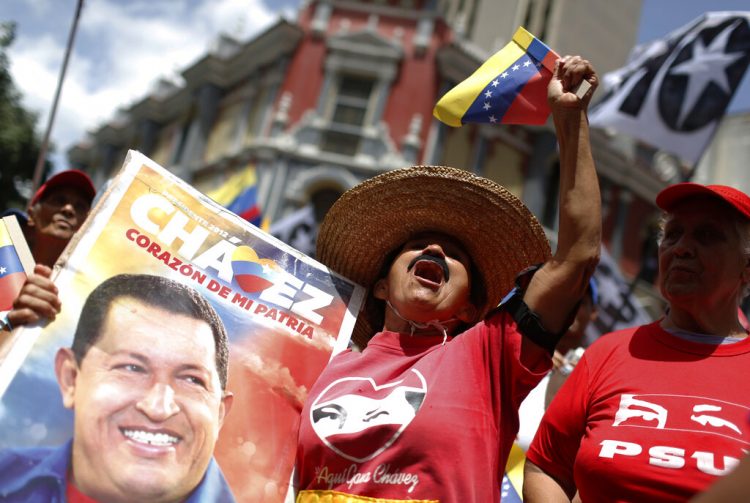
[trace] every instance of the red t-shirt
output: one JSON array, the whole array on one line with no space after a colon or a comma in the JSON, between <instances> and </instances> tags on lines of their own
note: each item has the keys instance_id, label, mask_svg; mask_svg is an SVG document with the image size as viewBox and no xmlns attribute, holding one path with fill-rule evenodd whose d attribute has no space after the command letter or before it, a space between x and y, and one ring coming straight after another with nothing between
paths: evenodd
<instances>
[{"instance_id":1,"label":"red t-shirt","mask_svg":"<svg viewBox=\"0 0 750 503\"><path fill-rule=\"evenodd\" d=\"M428 337L386 332L376 334L362 353L347 351L334 358L311 390L302 413L299 437L297 472L300 490L333 490L353 495L404 500L438 500L442 502L498 502L500 497L499 486L506 460L518 428L518 405L550 368L552 360L546 359L535 368L526 368L521 359L521 337L508 313L496 312L484 321L444 344L442 336Z\"/></svg>"},{"instance_id":2,"label":"red t-shirt","mask_svg":"<svg viewBox=\"0 0 750 503\"><path fill-rule=\"evenodd\" d=\"M732 344L716 346L687 341L665 332L657 323L605 335L589 348L548 409L526 457L558 480L574 481L583 501L599 502L630 501L646 502L685 501L732 468L750 447L750 427L747 420L750 409L750 338Z\"/></svg>"},{"instance_id":3,"label":"red t-shirt","mask_svg":"<svg viewBox=\"0 0 750 503\"><path fill-rule=\"evenodd\" d=\"M98 503L98 501L86 495L79 490L74 484L70 478L70 474L68 474L66 488L66 501L69 503Z\"/></svg>"}]
</instances>

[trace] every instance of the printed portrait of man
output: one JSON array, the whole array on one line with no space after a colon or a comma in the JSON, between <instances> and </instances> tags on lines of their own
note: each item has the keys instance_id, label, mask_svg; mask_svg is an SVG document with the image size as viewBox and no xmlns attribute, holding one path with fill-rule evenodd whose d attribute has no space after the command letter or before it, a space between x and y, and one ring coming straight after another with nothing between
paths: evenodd
<instances>
[{"instance_id":1,"label":"printed portrait of man","mask_svg":"<svg viewBox=\"0 0 750 503\"><path fill-rule=\"evenodd\" d=\"M421 373L415 370L405 379L383 384L376 384L371 378L349 377L337 380L325 389L314 401L310 412L313 429L324 444L345 458L357 462L362 462L373 458L393 444L403 431L417 415L427 394L427 384Z\"/></svg>"},{"instance_id":2,"label":"printed portrait of man","mask_svg":"<svg viewBox=\"0 0 750 503\"><path fill-rule=\"evenodd\" d=\"M74 433L71 440L59 447L10 449L0 453L0 501L91 501L85 497L104 502L132 501L151 502L173 501L204 502L235 501L213 455L214 446L225 417L231 407L232 395L227 391L228 343L225 328L217 313L201 295L189 287L160 276L121 274L108 279L95 288L85 301L71 347L58 349L55 360L55 370L64 406L73 410Z\"/></svg>"}]
</instances>

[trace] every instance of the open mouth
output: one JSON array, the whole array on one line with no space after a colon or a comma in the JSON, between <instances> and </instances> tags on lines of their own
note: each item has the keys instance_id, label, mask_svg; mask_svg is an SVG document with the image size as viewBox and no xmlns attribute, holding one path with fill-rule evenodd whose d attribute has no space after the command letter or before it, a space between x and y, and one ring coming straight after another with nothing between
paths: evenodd
<instances>
[{"instance_id":1,"label":"open mouth","mask_svg":"<svg viewBox=\"0 0 750 503\"><path fill-rule=\"evenodd\" d=\"M413 270L415 276L435 284L440 284L444 281L448 281L449 277L449 272L447 264L443 258L430 255L421 255L413 259L409 265L407 271Z\"/></svg>"},{"instance_id":2,"label":"open mouth","mask_svg":"<svg viewBox=\"0 0 750 503\"><path fill-rule=\"evenodd\" d=\"M174 446L182 440L177 436L168 433L148 431L139 429L121 428L119 429L125 437L137 443L153 446L162 447Z\"/></svg>"}]
</instances>

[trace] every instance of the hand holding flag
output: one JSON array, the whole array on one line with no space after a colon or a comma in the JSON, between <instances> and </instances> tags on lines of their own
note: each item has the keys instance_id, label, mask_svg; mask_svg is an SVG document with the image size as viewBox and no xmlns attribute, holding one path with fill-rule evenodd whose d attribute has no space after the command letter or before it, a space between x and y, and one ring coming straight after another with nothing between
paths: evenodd
<instances>
[{"instance_id":1,"label":"hand holding flag","mask_svg":"<svg viewBox=\"0 0 750 503\"><path fill-rule=\"evenodd\" d=\"M586 110L593 94L598 85L598 78L589 61L577 56L566 56L555 63L554 72L548 87L548 102L552 108L565 108Z\"/></svg>"},{"instance_id":2,"label":"hand holding flag","mask_svg":"<svg viewBox=\"0 0 750 503\"><path fill-rule=\"evenodd\" d=\"M8 312L7 319L12 327L35 323L45 319L52 321L61 310L61 302L58 296L58 289L51 280L52 270L48 266L41 264L35 264L33 273L28 276L14 303L12 309Z\"/></svg>"}]
</instances>

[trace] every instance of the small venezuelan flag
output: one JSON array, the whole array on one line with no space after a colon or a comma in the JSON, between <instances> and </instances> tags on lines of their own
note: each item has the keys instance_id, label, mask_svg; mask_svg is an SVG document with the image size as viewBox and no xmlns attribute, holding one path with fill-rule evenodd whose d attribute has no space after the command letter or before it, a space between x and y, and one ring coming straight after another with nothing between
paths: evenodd
<instances>
[{"instance_id":1,"label":"small venezuelan flag","mask_svg":"<svg viewBox=\"0 0 750 503\"><path fill-rule=\"evenodd\" d=\"M0 220L0 311L5 311L10 310L15 299L23 285L27 276L21 260L13 243L5 221Z\"/></svg>"},{"instance_id":2,"label":"small venezuelan flag","mask_svg":"<svg viewBox=\"0 0 750 503\"><path fill-rule=\"evenodd\" d=\"M523 470L525 462L525 454L521 447L514 443L509 454L506 466L506 470L501 483L501 499L503 503L520 503L522 500Z\"/></svg>"},{"instance_id":3,"label":"small venezuelan flag","mask_svg":"<svg viewBox=\"0 0 750 503\"><path fill-rule=\"evenodd\" d=\"M555 61L560 57L521 26L514 35L513 40L489 59L468 78L446 93L438 102L433 111L435 117L446 124L457 128L466 123L492 123L540 125L545 123L550 112L547 100L547 87L553 73Z\"/></svg>"},{"instance_id":4,"label":"small venezuelan flag","mask_svg":"<svg viewBox=\"0 0 750 503\"><path fill-rule=\"evenodd\" d=\"M268 230L268 222L264 220L258 203L258 194L256 170L254 166L249 166L244 170L239 172L229 178L223 185L206 194L220 204L224 206L229 210L243 218L257 227Z\"/></svg>"}]
</instances>

